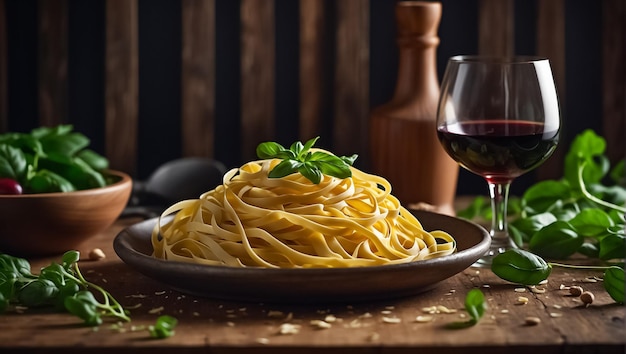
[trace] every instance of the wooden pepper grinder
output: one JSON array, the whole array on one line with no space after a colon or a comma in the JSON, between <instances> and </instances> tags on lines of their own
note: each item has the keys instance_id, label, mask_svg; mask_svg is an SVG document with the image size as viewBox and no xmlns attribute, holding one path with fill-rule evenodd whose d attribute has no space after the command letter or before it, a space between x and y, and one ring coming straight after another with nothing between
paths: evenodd
<instances>
[{"instance_id":1,"label":"wooden pepper grinder","mask_svg":"<svg viewBox=\"0 0 626 354\"><path fill-rule=\"evenodd\" d=\"M442 11L441 3L433 2L410 1L396 3L397 39L399 50L398 74L394 96L390 101L374 109L370 118L370 141L373 172L388 179L392 185L392 194L398 198L404 206L413 207L418 203L426 203L435 207L438 212L454 215L453 205L459 169L458 164L448 156L437 139L435 122L440 88L436 68L436 50L439 40L437 33Z\"/></svg>"}]
</instances>

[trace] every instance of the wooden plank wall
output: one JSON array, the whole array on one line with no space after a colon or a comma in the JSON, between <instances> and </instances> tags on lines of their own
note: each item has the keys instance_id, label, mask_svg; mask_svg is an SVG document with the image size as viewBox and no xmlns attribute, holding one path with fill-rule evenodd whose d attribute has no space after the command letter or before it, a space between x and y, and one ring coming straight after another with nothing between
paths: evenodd
<instances>
[{"instance_id":1,"label":"wooden plank wall","mask_svg":"<svg viewBox=\"0 0 626 354\"><path fill-rule=\"evenodd\" d=\"M332 146L339 154L350 154L357 151L366 156L368 151L367 122L370 109L370 0L347 0L335 1L299 0L298 95L298 136L303 140L320 134L325 128L328 112L332 113ZM113 167L136 175L139 156L137 142L139 118L138 17L138 0L105 0L105 128L105 152ZM216 116L216 27L215 0L181 0L181 111L180 116L182 155L214 157ZM240 59L241 161L254 158L254 149L259 142L274 139L276 135L275 104L276 49L275 0L240 0ZM38 59L38 84L39 124L46 125L65 123L68 107L67 83L68 49L68 0L39 0ZM626 12L623 0L604 0L603 5L603 133L609 141L609 153L613 160L623 158L626 114L625 33ZM565 0L537 0L537 54L550 57L561 100L565 100ZM515 0L478 0L478 50L479 54L508 55L515 53L514 41ZM0 125L0 133L8 130L7 42L5 0L0 0ZM547 164L539 172L541 178L551 178L559 175L562 162L558 159ZM330 66L327 60L328 56L332 56Z\"/></svg>"}]
</instances>

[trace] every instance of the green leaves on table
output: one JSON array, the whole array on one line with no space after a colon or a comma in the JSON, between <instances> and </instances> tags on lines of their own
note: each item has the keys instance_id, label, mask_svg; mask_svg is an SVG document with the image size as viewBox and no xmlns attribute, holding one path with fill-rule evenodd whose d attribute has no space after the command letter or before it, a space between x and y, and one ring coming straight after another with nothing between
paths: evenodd
<instances>
[{"instance_id":1,"label":"green leaves on table","mask_svg":"<svg viewBox=\"0 0 626 354\"><path fill-rule=\"evenodd\" d=\"M130 320L125 310L113 296L101 287L86 280L81 273L77 263L80 257L79 251L68 251L63 255L61 264L53 262L42 269L39 275L32 274L29 262L24 259L15 257L5 254L0 254L0 313L4 312L10 304L28 307L53 307L59 310L65 310L83 320L86 325L93 326L101 324L103 315L126 321ZM102 302L98 301L92 291L94 291L102 298Z\"/></svg>"},{"instance_id":2,"label":"green leaves on table","mask_svg":"<svg viewBox=\"0 0 626 354\"><path fill-rule=\"evenodd\" d=\"M605 289L609 294L613 300L614 300L618 303L624 303L625 281L625 273L624 269L616 266L612 266L607 269L604 274L603 284Z\"/></svg>"},{"instance_id":3,"label":"green leaves on table","mask_svg":"<svg viewBox=\"0 0 626 354\"><path fill-rule=\"evenodd\" d=\"M171 316L163 315L158 317L154 325L150 325L148 328L151 337L154 338L161 339L170 337L175 334L175 330L174 330L178 323L177 319Z\"/></svg>"},{"instance_id":4,"label":"green leaves on table","mask_svg":"<svg viewBox=\"0 0 626 354\"><path fill-rule=\"evenodd\" d=\"M313 183L320 184L323 174L339 178L348 178L352 176L350 168L356 159L357 155L339 157L321 150L311 152L310 150L320 137L308 140L304 145L300 141L293 143L288 150L281 145L275 142L267 142L259 144L256 150L257 156L261 159L281 159L282 161L271 170L269 174L269 178L281 178L289 175L298 172Z\"/></svg>"},{"instance_id":5,"label":"green leaves on table","mask_svg":"<svg viewBox=\"0 0 626 354\"><path fill-rule=\"evenodd\" d=\"M108 160L92 150L88 149L90 140L82 134L74 131L72 125L60 125L55 127L43 127L35 129L28 133L12 133L0 134L0 178L9 178L15 180L23 187L24 193L64 192L102 187L108 183L101 171L108 168Z\"/></svg>"},{"instance_id":6,"label":"green leaves on table","mask_svg":"<svg viewBox=\"0 0 626 354\"><path fill-rule=\"evenodd\" d=\"M551 265L540 257L530 252L520 249L510 249L503 253L499 254L493 258L491 268L494 273L499 277L510 282L525 285L536 285L548 278L552 269Z\"/></svg>"},{"instance_id":7,"label":"green leaves on table","mask_svg":"<svg viewBox=\"0 0 626 354\"><path fill-rule=\"evenodd\" d=\"M553 266L580 269L600 269L604 270L604 275L603 279L604 287L613 300L619 303L624 303L625 279L625 272L623 267L615 266L580 266L546 262L543 258L532 253L521 249L511 249L494 257L492 261L491 270L500 278L517 284L528 285L536 285L549 277Z\"/></svg>"},{"instance_id":8,"label":"green leaves on table","mask_svg":"<svg viewBox=\"0 0 626 354\"><path fill-rule=\"evenodd\" d=\"M474 288L469 291L466 296L465 301L465 309L469 315L470 319L466 321L460 321L448 323L445 328L452 329L461 329L470 327L476 325L483 316L487 308L487 303L485 302L484 295L479 289Z\"/></svg>"}]
</instances>

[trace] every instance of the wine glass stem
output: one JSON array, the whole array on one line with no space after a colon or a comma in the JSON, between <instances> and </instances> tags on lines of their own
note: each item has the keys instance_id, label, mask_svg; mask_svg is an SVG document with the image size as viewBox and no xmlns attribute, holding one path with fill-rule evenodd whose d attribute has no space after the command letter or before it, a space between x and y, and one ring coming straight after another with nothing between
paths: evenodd
<instances>
[{"instance_id":1,"label":"wine glass stem","mask_svg":"<svg viewBox=\"0 0 626 354\"><path fill-rule=\"evenodd\" d=\"M509 237L507 226L507 207L510 182L498 183L488 181L492 209L491 246L491 250L498 249L499 253L514 246Z\"/></svg>"}]
</instances>

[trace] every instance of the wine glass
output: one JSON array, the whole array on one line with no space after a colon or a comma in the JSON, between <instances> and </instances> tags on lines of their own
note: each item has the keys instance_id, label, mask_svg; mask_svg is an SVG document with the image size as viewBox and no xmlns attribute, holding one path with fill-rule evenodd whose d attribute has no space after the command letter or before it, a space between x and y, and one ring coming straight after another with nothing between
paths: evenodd
<instances>
[{"instance_id":1,"label":"wine glass","mask_svg":"<svg viewBox=\"0 0 626 354\"><path fill-rule=\"evenodd\" d=\"M546 160L557 147L560 128L560 116L558 99L549 61L545 58L524 56L502 58L474 56L456 56L449 59L442 82L437 115L437 131L439 139L447 153L464 168L484 178L488 184L492 210L491 237L490 250L474 266L489 267L493 257L509 249L517 247L509 236L507 228L507 203L510 184L517 177L535 168Z\"/></svg>"}]
</instances>

